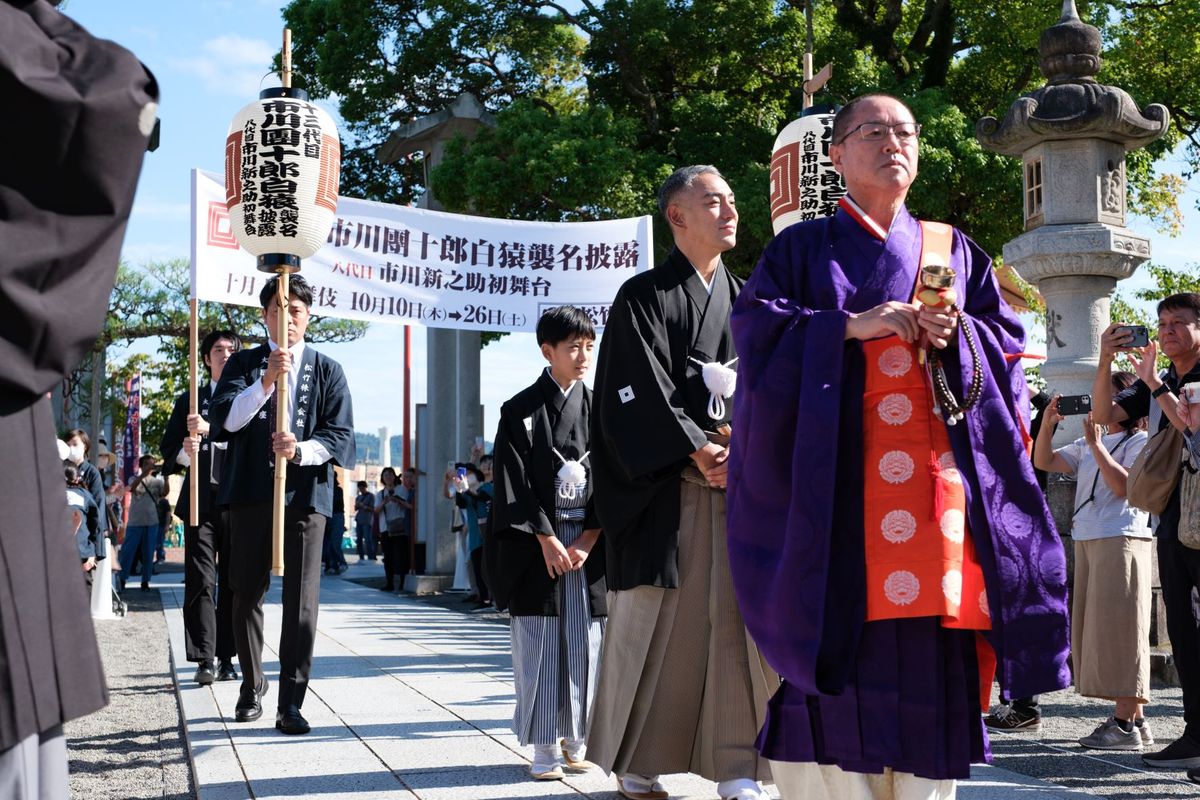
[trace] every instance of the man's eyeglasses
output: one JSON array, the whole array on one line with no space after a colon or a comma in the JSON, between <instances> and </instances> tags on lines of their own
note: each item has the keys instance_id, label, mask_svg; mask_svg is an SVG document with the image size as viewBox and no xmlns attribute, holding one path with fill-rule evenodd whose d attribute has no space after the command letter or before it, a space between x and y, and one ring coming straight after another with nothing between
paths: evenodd
<instances>
[{"instance_id":1,"label":"man's eyeglasses","mask_svg":"<svg viewBox=\"0 0 1200 800\"><path fill-rule=\"evenodd\" d=\"M864 141L875 142L881 141L887 136L889 131L895 134L896 138L902 142L916 141L921 131L921 125L914 122L905 122L892 125L875 122L865 122L848 132L837 144L843 143L857 132Z\"/></svg>"}]
</instances>

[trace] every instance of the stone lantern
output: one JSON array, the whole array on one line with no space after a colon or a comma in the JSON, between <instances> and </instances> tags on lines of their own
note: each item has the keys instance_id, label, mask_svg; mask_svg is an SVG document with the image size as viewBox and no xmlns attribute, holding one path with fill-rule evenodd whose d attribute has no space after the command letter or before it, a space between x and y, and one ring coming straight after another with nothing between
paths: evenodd
<instances>
[{"instance_id":1,"label":"stone lantern","mask_svg":"<svg viewBox=\"0 0 1200 800\"><path fill-rule=\"evenodd\" d=\"M1098 83L1094 77L1101 67L1099 30L1079 20L1074 0L1065 0L1060 21L1042 33L1039 46L1041 71L1048 83L1015 101L1002 121L986 116L976 124L977 139L989 150L1022 158L1025 232L1003 246L1004 260L1026 280L1036 285L1047 303L1047 360L1042 370L1050 391L1068 395L1090 393L1098 358L1100 334L1110 322L1110 298L1117 280L1129 277L1150 255L1150 241L1126 228L1126 198L1125 153L1145 146L1166 132L1170 116L1164 105L1150 105L1143 112L1124 90ZM1055 442L1060 445L1080 435L1080 417L1061 426Z\"/></svg>"}]
</instances>

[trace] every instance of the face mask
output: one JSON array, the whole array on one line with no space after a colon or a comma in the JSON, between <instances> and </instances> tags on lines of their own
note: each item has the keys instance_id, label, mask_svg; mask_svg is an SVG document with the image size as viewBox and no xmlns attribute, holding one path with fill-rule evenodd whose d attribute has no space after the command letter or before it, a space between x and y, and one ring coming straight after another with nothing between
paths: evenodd
<instances>
[{"instance_id":1,"label":"face mask","mask_svg":"<svg viewBox=\"0 0 1200 800\"><path fill-rule=\"evenodd\" d=\"M69 446L69 451L68 456L69 460L76 464L80 464L84 460L85 450L84 446L80 444Z\"/></svg>"}]
</instances>

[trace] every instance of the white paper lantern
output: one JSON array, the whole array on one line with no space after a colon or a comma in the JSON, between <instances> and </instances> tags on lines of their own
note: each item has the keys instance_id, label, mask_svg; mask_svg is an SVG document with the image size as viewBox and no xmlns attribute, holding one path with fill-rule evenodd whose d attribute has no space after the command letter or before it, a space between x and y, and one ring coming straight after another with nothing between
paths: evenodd
<instances>
[{"instance_id":1,"label":"white paper lantern","mask_svg":"<svg viewBox=\"0 0 1200 800\"><path fill-rule=\"evenodd\" d=\"M301 260L314 254L325 244L335 217L340 180L340 145L336 126L329 114L310 102L302 89L278 87L264 90L258 100L247 105L235 115L227 135L225 170L227 203L233 232L241 246L258 258L258 269L269 272L298 271Z\"/></svg>"},{"instance_id":2,"label":"white paper lantern","mask_svg":"<svg viewBox=\"0 0 1200 800\"><path fill-rule=\"evenodd\" d=\"M776 234L794 223L834 215L838 201L845 193L845 187L840 175L835 170L829 157L829 147L832 141L833 113L818 112L809 114L791 122L779 133L774 143L770 172L770 205L773 228Z\"/></svg>"}]
</instances>

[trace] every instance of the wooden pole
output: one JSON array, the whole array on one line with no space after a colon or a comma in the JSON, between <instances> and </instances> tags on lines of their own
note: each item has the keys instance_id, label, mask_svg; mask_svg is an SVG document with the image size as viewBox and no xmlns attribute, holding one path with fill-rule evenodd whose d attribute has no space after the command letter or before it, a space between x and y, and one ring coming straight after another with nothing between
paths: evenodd
<instances>
[{"instance_id":1,"label":"wooden pole","mask_svg":"<svg viewBox=\"0 0 1200 800\"><path fill-rule=\"evenodd\" d=\"M803 90L802 109L808 110L812 105L812 94L809 89L809 82L813 77L813 26L812 19L813 13L812 0L806 0L804 11L806 23L806 51L803 57L803 77L804 83Z\"/></svg>"},{"instance_id":2,"label":"wooden pole","mask_svg":"<svg viewBox=\"0 0 1200 800\"><path fill-rule=\"evenodd\" d=\"M281 78L283 87L290 88L292 84L291 32L289 28L285 28L283 32L283 44L281 58L282 73Z\"/></svg>"},{"instance_id":3,"label":"wooden pole","mask_svg":"<svg viewBox=\"0 0 1200 800\"><path fill-rule=\"evenodd\" d=\"M287 470L287 462L282 454L276 454L275 461L272 542L272 573L277 576L284 576L284 525ZM283 270L278 275L276 343L280 348L288 348L289 309L290 301L289 273ZM283 373L276 380L276 433L283 433L288 431L287 416L289 406L288 373ZM283 45L281 55L282 83L285 88L291 88L291 31L286 27L283 32Z\"/></svg>"},{"instance_id":4,"label":"wooden pole","mask_svg":"<svg viewBox=\"0 0 1200 800\"><path fill-rule=\"evenodd\" d=\"M198 299L193 297L189 303L189 415L199 414L198 405ZM200 461L199 451L193 457L189 469L189 517L187 524L192 527L199 527L199 484L208 476L201 476L199 467Z\"/></svg>"},{"instance_id":5,"label":"wooden pole","mask_svg":"<svg viewBox=\"0 0 1200 800\"><path fill-rule=\"evenodd\" d=\"M272 573L277 576L284 576L284 523L287 470L287 461L282 454L276 454L275 459L273 523L272 538ZM275 336L277 346L287 349L289 320L288 312L290 300L289 276L286 271L278 275L278 291L276 297L278 315ZM288 432L287 415L289 401L288 374L283 372L277 379L275 388L276 396L276 412L275 429L277 433Z\"/></svg>"}]
</instances>

